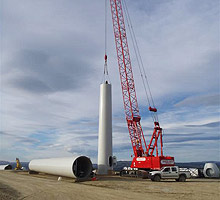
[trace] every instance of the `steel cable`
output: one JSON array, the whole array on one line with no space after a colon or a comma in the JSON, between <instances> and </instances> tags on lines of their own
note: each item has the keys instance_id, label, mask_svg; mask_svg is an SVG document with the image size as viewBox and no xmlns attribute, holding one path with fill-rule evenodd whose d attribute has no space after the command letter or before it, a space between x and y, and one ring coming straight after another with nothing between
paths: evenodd
<instances>
[{"instance_id":1,"label":"steel cable","mask_svg":"<svg viewBox=\"0 0 220 200\"><path fill-rule=\"evenodd\" d=\"M140 52L136 37L132 24L131 20L127 6L126 1L124 0L122 0L122 4L124 8L125 12L126 22L127 20L129 30L131 37L131 38L135 53L138 65L141 75L142 81L144 86L145 94L146 94L149 106L152 105L155 109L155 105L152 94L149 84L148 80L144 66L142 58ZM154 113L150 112L153 120L154 122L156 121L160 122L159 121L157 113ZM146 90L146 86L147 85L147 88ZM145 83L146 81L146 85L145 85ZM144 75L142 74L144 73ZM142 77L144 76L144 78ZM143 73L142 72L143 70ZM148 92L147 90L148 89Z\"/></svg>"}]
</instances>

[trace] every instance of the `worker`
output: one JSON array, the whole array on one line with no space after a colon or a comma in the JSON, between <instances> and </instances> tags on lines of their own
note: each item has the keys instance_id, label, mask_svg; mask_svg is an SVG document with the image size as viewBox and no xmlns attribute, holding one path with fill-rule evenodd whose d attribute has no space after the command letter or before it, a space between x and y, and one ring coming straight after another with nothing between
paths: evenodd
<instances>
[{"instance_id":1,"label":"worker","mask_svg":"<svg viewBox=\"0 0 220 200\"><path fill-rule=\"evenodd\" d=\"M22 168L21 164L18 157L17 159L16 157L16 166L15 170L22 170Z\"/></svg>"}]
</instances>

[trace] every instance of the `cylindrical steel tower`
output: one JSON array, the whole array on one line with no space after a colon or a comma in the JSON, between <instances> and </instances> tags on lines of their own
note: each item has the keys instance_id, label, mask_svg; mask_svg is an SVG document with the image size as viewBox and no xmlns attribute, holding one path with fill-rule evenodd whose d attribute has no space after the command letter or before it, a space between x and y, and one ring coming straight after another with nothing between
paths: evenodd
<instances>
[{"instance_id":1,"label":"cylindrical steel tower","mask_svg":"<svg viewBox=\"0 0 220 200\"><path fill-rule=\"evenodd\" d=\"M31 160L29 164L29 170L39 172L62 176L74 178L85 178L89 177L92 171L92 163L88 157L84 156L79 156L75 157L71 157L55 158L43 159L39 159Z\"/></svg>"},{"instance_id":2,"label":"cylindrical steel tower","mask_svg":"<svg viewBox=\"0 0 220 200\"><path fill-rule=\"evenodd\" d=\"M111 88L111 84L110 84L106 81L105 83L101 84L100 89L100 98L99 119L99 129L98 150L98 174L108 174L108 171L113 169L112 164L113 166L112 159L112 105Z\"/></svg>"}]
</instances>

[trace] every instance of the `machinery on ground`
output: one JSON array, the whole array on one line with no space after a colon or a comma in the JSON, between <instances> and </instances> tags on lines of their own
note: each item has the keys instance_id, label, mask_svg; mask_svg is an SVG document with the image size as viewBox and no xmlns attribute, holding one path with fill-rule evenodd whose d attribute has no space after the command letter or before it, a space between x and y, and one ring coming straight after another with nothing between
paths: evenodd
<instances>
[{"instance_id":1,"label":"machinery on ground","mask_svg":"<svg viewBox=\"0 0 220 200\"><path fill-rule=\"evenodd\" d=\"M190 172L188 171L181 171L178 166L174 166L170 167L165 167L158 171L153 171L149 172L149 177L152 181L156 181L158 182L162 179L174 179L179 182L185 182L186 180L186 178L191 178Z\"/></svg>"},{"instance_id":2,"label":"machinery on ground","mask_svg":"<svg viewBox=\"0 0 220 200\"><path fill-rule=\"evenodd\" d=\"M146 93L149 106L149 110L151 113L154 124L154 130L152 136L148 145L146 143L141 124L141 117L139 111L135 88L134 80L131 63L128 45L125 25L123 12L122 5L125 10L125 14L129 25L131 23L129 15L125 1L121 0L110 0L111 11L116 47L119 69L122 90L124 106L125 114L130 137L134 154L134 157L131 166L133 168L143 169L148 171L153 170L158 170L165 166L174 166L174 157L168 156L163 156L163 150L162 129L160 126L157 114L157 110L154 104L153 98L150 89L145 71L135 36L132 26L128 25L130 31L133 44L138 64L141 74L142 80L144 84L144 88ZM105 62L107 62L107 55L105 55Z\"/></svg>"}]
</instances>

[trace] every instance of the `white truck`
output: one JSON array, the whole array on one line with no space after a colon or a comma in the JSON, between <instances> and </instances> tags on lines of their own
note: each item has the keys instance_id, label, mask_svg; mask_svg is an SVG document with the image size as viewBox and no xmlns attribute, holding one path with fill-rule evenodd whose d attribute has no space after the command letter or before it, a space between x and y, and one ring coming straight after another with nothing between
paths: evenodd
<instances>
[{"instance_id":1,"label":"white truck","mask_svg":"<svg viewBox=\"0 0 220 200\"><path fill-rule=\"evenodd\" d=\"M180 170L178 166L166 166L168 167L163 167L161 170L157 171L153 171L149 172L149 178L153 181L157 181L157 182L161 180L162 179L175 179L177 181L183 182L187 179L185 178L190 178L191 176L189 172L190 171L180 171Z\"/></svg>"}]
</instances>

